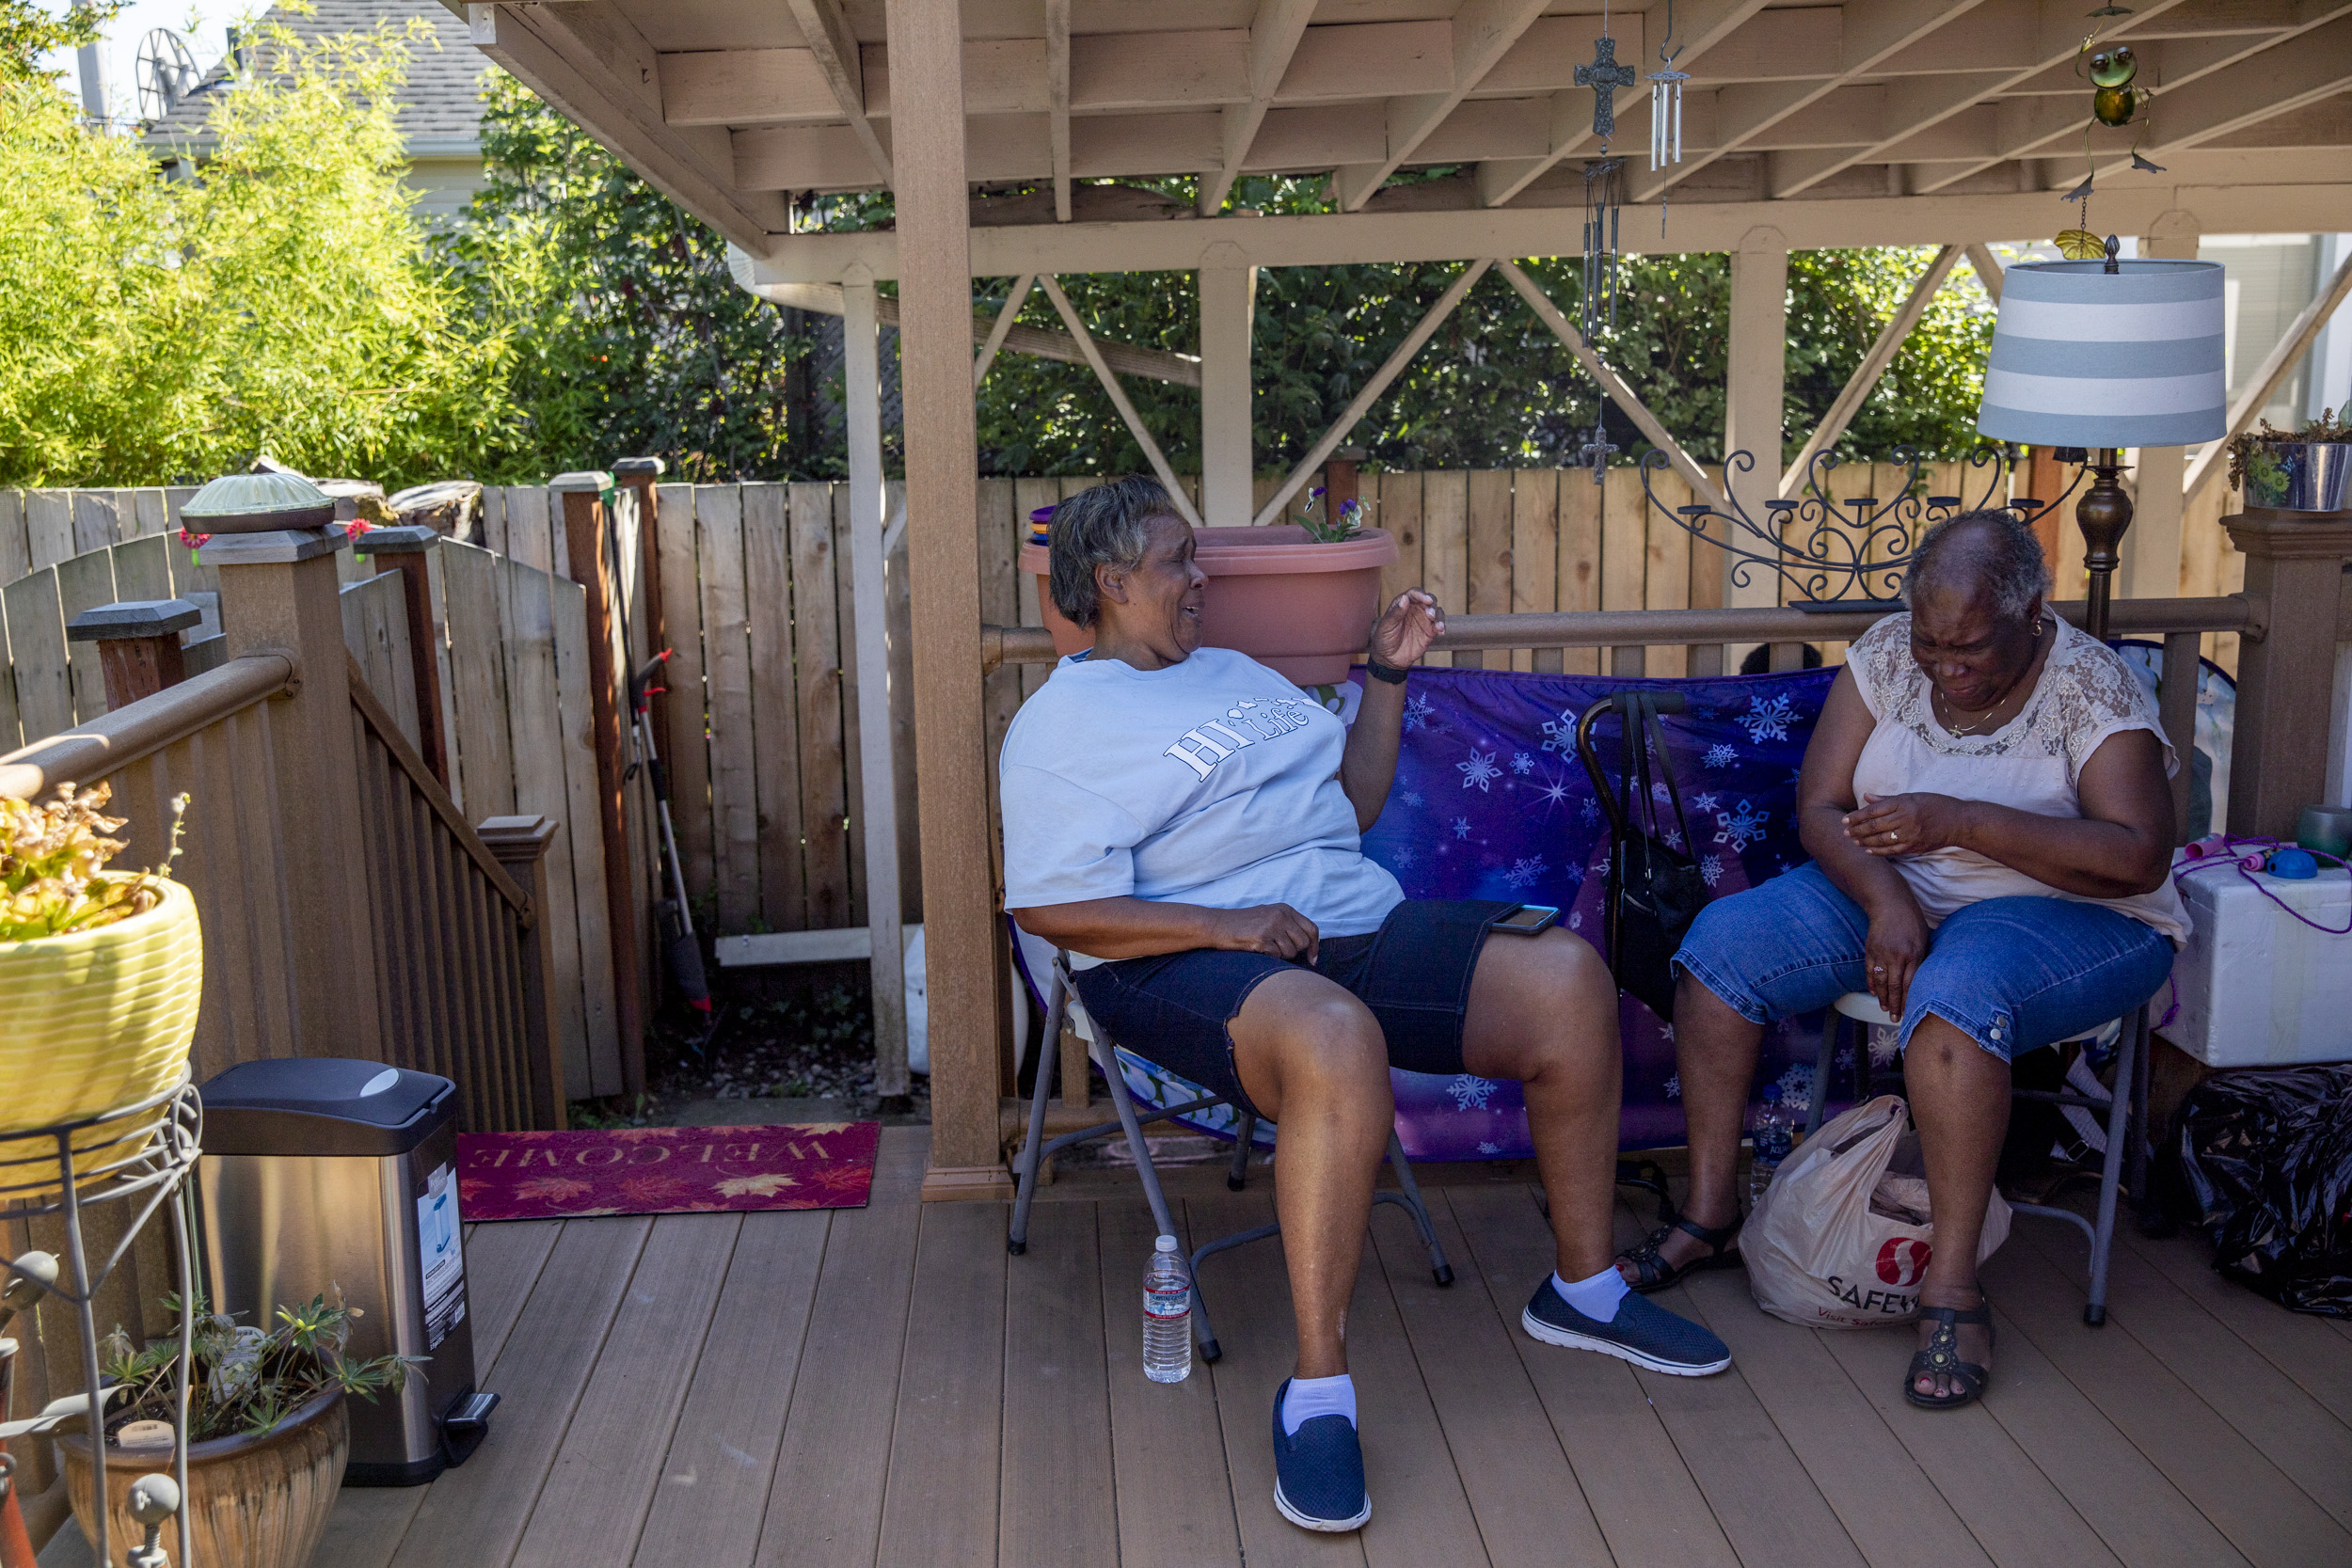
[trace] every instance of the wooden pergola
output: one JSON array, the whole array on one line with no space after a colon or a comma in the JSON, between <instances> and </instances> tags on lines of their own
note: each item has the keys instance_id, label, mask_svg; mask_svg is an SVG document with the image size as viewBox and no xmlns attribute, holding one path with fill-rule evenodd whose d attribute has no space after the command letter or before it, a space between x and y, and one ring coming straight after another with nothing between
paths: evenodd
<instances>
[{"instance_id":1,"label":"wooden pergola","mask_svg":"<svg viewBox=\"0 0 2352 1568\"><path fill-rule=\"evenodd\" d=\"M1254 268L1373 261L1470 262L1391 366L1392 374L1484 270L1499 270L1679 467L1694 468L1512 259L1578 253L1596 97L1575 81L1605 26L1597 0L554 0L466 6L474 43L731 242L743 286L772 298L846 313L859 593L877 593L885 544L873 328L887 313L900 327L930 1002L934 1128L926 1197L1003 1195L998 1142L996 936L980 693L984 656L976 547L974 384L1001 346L1085 361L1117 392L1120 372L1194 382L1202 388L1203 521L1251 522L1250 307ZM1987 242L2048 236L2076 220L2062 197L2095 169L2090 227L2137 239L2141 255L2194 256L2201 233L2352 229L2352 5L2312 0L2142 0L2127 14L2090 19L2088 0L1654 0L1611 7L1605 27L1640 85L1618 91L1613 153L1628 157L1627 249L1733 256L1725 449L1778 452L1790 249L1934 244L1944 248L1837 407L1851 416L1934 288L1963 257L1998 288ZM1094 341L1053 280L1058 273L1197 271L1203 324L1198 362ZM2146 598L2177 593L2184 465L2178 450L2144 453L2121 592ZM2075 56L2091 28L2137 51L2147 126L2097 128ZM896 229L854 233L798 232L795 203L810 192L892 191ZM1327 173L1331 213L1267 217L1230 205L1238 176ZM1650 166L1647 102L1662 42L1685 73L1680 163ZM2347 268L2256 378L2284 375L2352 278ZM1009 327L1032 279L1057 303L1067 335ZM995 327L972 314L976 277L1020 279ZM1751 515L1784 489L1769 463L1733 485ZM875 899L876 973L895 974L899 927ZM1195 209L1116 181L1195 176ZM888 767L865 768L871 820L889 820ZM1301 482L1378 393L1373 386L1292 480ZM1762 584L1724 594L1731 610L1772 602ZM887 746L888 722L866 719L865 738Z\"/></svg>"}]
</instances>

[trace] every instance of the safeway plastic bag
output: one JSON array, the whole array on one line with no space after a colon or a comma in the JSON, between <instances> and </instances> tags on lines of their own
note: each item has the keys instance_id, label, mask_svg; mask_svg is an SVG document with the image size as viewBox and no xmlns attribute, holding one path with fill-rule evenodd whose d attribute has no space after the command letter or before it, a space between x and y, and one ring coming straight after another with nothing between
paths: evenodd
<instances>
[{"instance_id":1,"label":"safeway plastic bag","mask_svg":"<svg viewBox=\"0 0 2352 1568\"><path fill-rule=\"evenodd\" d=\"M2174 1121L2174 1168L2182 1191L2174 1206L2213 1236L2217 1269L2294 1310L2352 1318L2352 1064L2218 1073L2201 1082L2185 1099Z\"/></svg>"},{"instance_id":2,"label":"safeway plastic bag","mask_svg":"<svg viewBox=\"0 0 2352 1568\"><path fill-rule=\"evenodd\" d=\"M1933 1232L1916 1135L1908 1130L1908 1107L1899 1096L1881 1096L1835 1118L1785 1160L1741 1231L1740 1245L1754 1296L1761 1308L1787 1321L1812 1327L1867 1327L1911 1321L1918 1310L1917 1288L1931 1257ZM2010 1209L1996 1190L1990 1198L1979 1251L1979 1262L2003 1244L2010 1227Z\"/></svg>"}]
</instances>

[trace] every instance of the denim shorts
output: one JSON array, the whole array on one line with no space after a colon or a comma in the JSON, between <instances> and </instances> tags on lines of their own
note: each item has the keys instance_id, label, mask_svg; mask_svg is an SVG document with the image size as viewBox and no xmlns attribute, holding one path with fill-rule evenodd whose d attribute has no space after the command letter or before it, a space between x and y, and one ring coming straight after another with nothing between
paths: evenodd
<instances>
[{"instance_id":1,"label":"denim shorts","mask_svg":"<svg viewBox=\"0 0 2352 1568\"><path fill-rule=\"evenodd\" d=\"M1377 932L1321 940L1313 969L1363 1001L1383 1030L1391 1066L1419 1073L1462 1074L1462 1035L1470 984L1491 921L1516 905L1493 901L1407 899L1394 907ZM1088 1013L1122 1048L1255 1114L1237 1075L1228 1026L1258 985L1273 974L1310 965L1250 951L1197 950L1108 962L1074 974L1074 985Z\"/></svg>"},{"instance_id":2,"label":"denim shorts","mask_svg":"<svg viewBox=\"0 0 2352 1568\"><path fill-rule=\"evenodd\" d=\"M1959 1028L1986 1051L2003 1059L2080 1036L2136 1008L2156 992L2171 968L2173 946L2153 927L2109 908L2055 896L2004 896L1964 906L1935 928L1908 990L1900 1031L1902 1045L1930 1013ZM1810 863L1704 908L1673 961L1750 1022L1767 1023L1828 1006L1843 994L1866 990L1867 915L1817 864Z\"/></svg>"}]
</instances>

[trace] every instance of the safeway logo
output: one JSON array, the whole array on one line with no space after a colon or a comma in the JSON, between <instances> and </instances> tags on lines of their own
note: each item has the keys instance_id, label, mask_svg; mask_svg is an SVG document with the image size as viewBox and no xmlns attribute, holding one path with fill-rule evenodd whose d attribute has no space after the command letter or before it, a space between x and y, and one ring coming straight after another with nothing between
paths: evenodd
<instances>
[{"instance_id":1,"label":"safeway logo","mask_svg":"<svg viewBox=\"0 0 2352 1568\"><path fill-rule=\"evenodd\" d=\"M1918 1283L1927 1269L1931 1254L1931 1244L1923 1239L1908 1237L1890 1238L1881 1248L1876 1259L1876 1270L1881 1279L1890 1286L1906 1287Z\"/></svg>"}]
</instances>

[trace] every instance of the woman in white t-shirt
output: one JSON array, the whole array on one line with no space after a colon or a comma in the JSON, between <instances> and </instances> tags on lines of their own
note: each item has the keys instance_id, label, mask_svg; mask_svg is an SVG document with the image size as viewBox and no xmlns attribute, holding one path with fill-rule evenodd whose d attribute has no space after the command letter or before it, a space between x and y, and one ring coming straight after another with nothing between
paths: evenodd
<instances>
[{"instance_id":1,"label":"woman in white t-shirt","mask_svg":"<svg viewBox=\"0 0 2352 1568\"><path fill-rule=\"evenodd\" d=\"M2120 657L2045 607L2050 578L2039 542L2016 515L1973 512L1932 528L1921 541L1905 586L1910 612L1884 618L1853 644L1807 748L1799 790L1801 834L1813 862L1704 909L1677 954L1677 1063L1690 1130L1692 1185L1683 1213L1619 1260L1634 1290L1659 1290L1692 1269L1736 1263L1738 1147L1763 1026L1867 990L1900 1022L1907 1092L1926 1164L1937 1233L1919 1289L1922 1343L1904 1383L1912 1403L1947 1409L1975 1400L1989 1377L1992 1323L1976 1279L1977 1247L2009 1116L2011 1057L2085 1033L2135 1009L2162 985L2188 918L2168 874L2175 827L2167 777L2178 765L2145 693Z\"/></svg>"},{"instance_id":2,"label":"woman in white t-shirt","mask_svg":"<svg viewBox=\"0 0 2352 1568\"><path fill-rule=\"evenodd\" d=\"M1200 645L1206 578L1194 562L1194 536L1156 482L1134 477L1085 491L1057 507L1051 526L1051 595L1060 612L1096 633L1092 650L1065 659L1014 718L1000 760L1008 908L1025 929L1095 962L1074 975L1086 1009L1122 1046L1279 1124L1276 1196L1297 1328L1297 1373L1275 1394L1276 1506L1295 1524L1316 1530L1353 1530L1370 1516L1343 1335L1376 1177L1394 1121L1389 1068L1520 1081L1556 1243L1555 1272L1536 1287L1521 1323L1534 1338L1687 1376L1722 1370L1730 1354L1712 1333L1628 1291L1610 1256L1621 1066L1613 983L1591 946L1565 930L1486 940L1507 903L1406 899L1392 876L1361 854L1359 833L1378 816L1396 770L1406 673L1443 628L1438 605L1419 589L1399 595L1371 629L1367 679L1352 728L1246 655Z\"/></svg>"}]
</instances>

